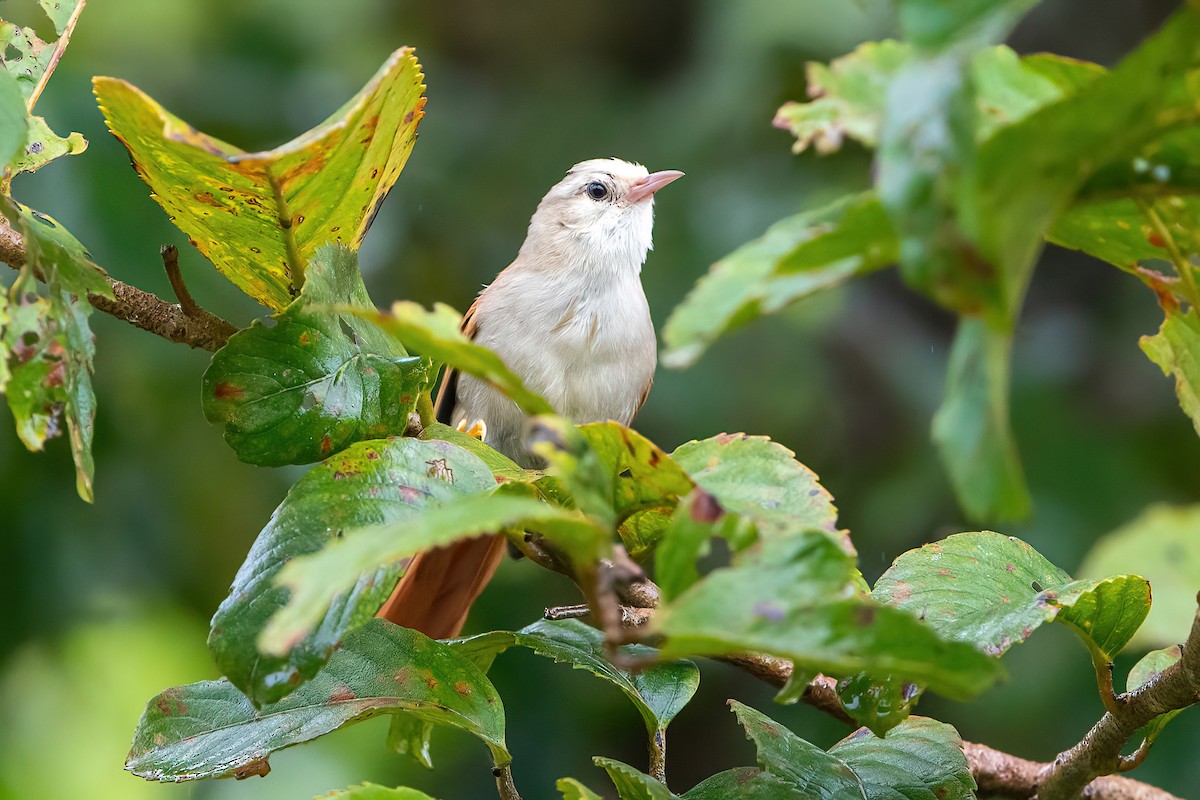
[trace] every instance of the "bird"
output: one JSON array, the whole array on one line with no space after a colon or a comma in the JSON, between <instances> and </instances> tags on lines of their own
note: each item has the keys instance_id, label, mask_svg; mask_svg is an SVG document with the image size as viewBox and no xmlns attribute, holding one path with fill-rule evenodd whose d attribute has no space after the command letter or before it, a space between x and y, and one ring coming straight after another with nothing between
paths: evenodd
<instances>
[{"instance_id":1,"label":"bird","mask_svg":"<svg viewBox=\"0 0 1200 800\"><path fill-rule=\"evenodd\" d=\"M640 274L652 245L653 207L656 193L685 174L677 170L650 172L642 165L610 157L577 162L544 196L531 217L525 239L515 259L481 292L463 318L462 330L465 336L495 352L528 388L544 397L555 411L578 424L611 420L629 426L648 396L657 362L657 340ZM506 539L494 534L462 541L415 555L378 616L438 639L459 635L471 606L504 558ZM515 403L485 381L447 368L434 405L438 421L458 426L472 425L483 432L483 441L525 468L540 468L542 460L525 445L527 418Z\"/></svg>"}]
</instances>

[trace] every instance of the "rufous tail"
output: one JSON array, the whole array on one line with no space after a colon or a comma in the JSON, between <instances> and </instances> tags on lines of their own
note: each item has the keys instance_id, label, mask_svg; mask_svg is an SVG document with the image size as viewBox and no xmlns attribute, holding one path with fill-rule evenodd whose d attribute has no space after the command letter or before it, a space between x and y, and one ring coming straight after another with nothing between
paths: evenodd
<instances>
[{"instance_id":1,"label":"rufous tail","mask_svg":"<svg viewBox=\"0 0 1200 800\"><path fill-rule=\"evenodd\" d=\"M503 535L495 534L465 540L421 553L414 557L394 591L377 615L399 625L417 630L434 639L442 639L457 636L463 627L469 610L496 570L506 553L506 540Z\"/></svg>"}]
</instances>

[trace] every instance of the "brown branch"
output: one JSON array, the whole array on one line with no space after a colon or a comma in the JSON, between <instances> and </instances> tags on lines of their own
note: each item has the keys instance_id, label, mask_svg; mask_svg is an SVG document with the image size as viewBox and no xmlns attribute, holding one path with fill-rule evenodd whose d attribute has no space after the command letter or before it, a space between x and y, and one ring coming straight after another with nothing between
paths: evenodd
<instances>
[{"instance_id":1,"label":"brown branch","mask_svg":"<svg viewBox=\"0 0 1200 800\"><path fill-rule=\"evenodd\" d=\"M1039 786L1039 800L1066 800L1080 796L1096 797L1089 784L1094 778L1133 768L1145 755L1144 742L1131 761L1123 759L1121 753L1137 730L1165 712L1184 708L1200 701L1200 609L1193 618L1193 626L1181 650L1180 659L1155 679L1136 690L1118 697L1115 708L1107 712L1076 746L1058 756L1054 762L1044 767Z\"/></svg>"},{"instance_id":2,"label":"brown branch","mask_svg":"<svg viewBox=\"0 0 1200 800\"><path fill-rule=\"evenodd\" d=\"M233 324L198 307L194 315L186 312L181 306L168 303L154 294L106 276L113 296L89 295L88 300L95 308L167 340L214 352L220 349L238 329ZM0 215L0 260L17 270L26 263L27 254L21 234L13 228L7 219Z\"/></svg>"}]
</instances>

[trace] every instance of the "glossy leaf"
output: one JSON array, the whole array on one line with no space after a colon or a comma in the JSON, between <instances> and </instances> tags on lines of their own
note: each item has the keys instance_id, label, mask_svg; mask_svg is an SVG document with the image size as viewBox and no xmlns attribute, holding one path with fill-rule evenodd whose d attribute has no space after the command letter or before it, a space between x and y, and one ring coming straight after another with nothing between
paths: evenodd
<instances>
[{"instance_id":1,"label":"glossy leaf","mask_svg":"<svg viewBox=\"0 0 1200 800\"><path fill-rule=\"evenodd\" d=\"M1148 357L1169 377L1174 377L1176 393L1180 406L1192 420L1196 431L1200 435L1200 310L1192 307L1186 311L1169 311L1157 334L1142 337L1139 344Z\"/></svg>"},{"instance_id":2,"label":"glossy leaf","mask_svg":"<svg viewBox=\"0 0 1200 800\"><path fill-rule=\"evenodd\" d=\"M1179 644L1168 648L1149 652L1133 666L1127 678L1127 691L1133 692L1157 680L1162 673L1179 661L1182 655L1182 649ZM1172 719L1184 710L1182 709L1173 709L1157 716L1134 734L1133 741L1143 738L1152 743Z\"/></svg>"},{"instance_id":3,"label":"glossy leaf","mask_svg":"<svg viewBox=\"0 0 1200 800\"><path fill-rule=\"evenodd\" d=\"M746 705L730 700L729 704L755 746L759 764L773 775L803 793L804 797L825 798L832 800L848 800L852 798L867 798L862 781L846 763L834 754L826 752L797 736L778 723Z\"/></svg>"},{"instance_id":4,"label":"glossy leaf","mask_svg":"<svg viewBox=\"0 0 1200 800\"><path fill-rule=\"evenodd\" d=\"M504 365L503 361L493 352L467 338L460 330L462 317L448 305L437 303L430 311L411 301L401 301L394 304L389 313L371 312L359 312L361 316L377 325L400 342L407 350L484 380L508 396L527 414L553 413L546 401L526 388L522 380Z\"/></svg>"},{"instance_id":5,"label":"glossy leaf","mask_svg":"<svg viewBox=\"0 0 1200 800\"><path fill-rule=\"evenodd\" d=\"M110 130L129 150L137 170L150 187L157 202L223 274L248 295L276 311L288 306L304 281L304 267L319 246L333 241L357 249L384 198L398 177L412 149L424 104L422 71L410 48L398 49L354 98L318 127L273 150L252 154L193 129L132 85L114 78L95 78L94 89Z\"/></svg>"},{"instance_id":6,"label":"glossy leaf","mask_svg":"<svg viewBox=\"0 0 1200 800\"><path fill-rule=\"evenodd\" d=\"M769 540L737 557L733 566L715 570L658 611L654 622L656 630L668 636L661 650L666 659L692 655L719 655L735 652L762 652L792 660L797 671L844 675L865 672L878 677L890 676L924 685L951 697L967 698L989 687L999 676L998 664L966 644L946 640L911 615L860 598L852 559L831 536L815 532L806 532L789 537Z\"/></svg>"},{"instance_id":7,"label":"glossy leaf","mask_svg":"<svg viewBox=\"0 0 1200 800\"><path fill-rule=\"evenodd\" d=\"M515 632L496 631L449 642L455 649L479 663L481 658L500 653L512 646L525 647L540 655L591 673L621 690L637 708L652 739L664 732L669 724L695 693L700 681L699 669L690 661L656 662L633 673L620 669L613 664L607 652L602 632L578 620L548 621L542 620ZM657 657L656 649L641 645L626 645L621 648L622 656L634 662Z\"/></svg>"},{"instance_id":8,"label":"glossy leaf","mask_svg":"<svg viewBox=\"0 0 1200 800\"><path fill-rule=\"evenodd\" d=\"M933 437L964 511L973 519L1021 519L1029 516L1031 502L1010 426L1008 400L1012 338L1010 333L991 328L983 319L962 318L950 354L945 398L933 421Z\"/></svg>"},{"instance_id":9,"label":"glossy leaf","mask_svg":"<svg viewBox=\"0 0 1200 800\"><path fill-rule=\"evenodd\" d=\"M1166 647L1181 642L1187 637L1196 609L1196 593L1200 583L1200 560L1193 556L1200 533L1200 505L1183 506L1153 505L1131 521L1101 538L1088 553L1079 569L1080 575L1100 576L1131 569L1147 579L1153 588L1153 605L1145 622L1134 637L1132 642L1139 647Z\"/></svg>"},{"instance_id":10,"label":"glossy leaf","mask_svg":"<svg viewBox=\"0 0 1200 800\"><path fill-rule=\"evenodd\" d=\"M530 498L483 492L481 485L474 485L437 503L427 503L420 515L406 516L369 527L349 526L340 537L320 550L295 557L282 566L274 583L289 590L287 604L273 615L257 640L260 651L269 656L286 656L299 643L321 631L331 613L336 613L337 598L354 590L382 570L395 569L406 557L465 538L571 516L569 512ZM424 462L432 463L427 480L456 481L456 469L441 459ZM460 450L460 460L475 458ZM441 450L453 447L445 444Z\"/></svg>"},{"instance_id":11,"label":"glossy leaf","mask_svg":"<svg viewBox=\"0 0 1200 800\"><path fill-rule=\"evenodd\" d=\"M294 485L255 542L233 582L230 593L215 613L208 643L220 670L258 705L279 701L303 682L316 674L348 632L370 620L391 592L401 573L400 564L382 564L337 596L314 630L295 643L286 656L268 656L259 651L257 642L269 619L288 603L289 591L275 582L286 562L324 549L347 530L372 525L418 519L429 507L490 490L496 485L492 474L480 460L449 443L402 438L358 443L312 469Z\"/></svg>"},{"instance_id":12,"label":"glossy leaf","mask_svg":"<svg viewBox=\"0 0 1200 800\"><path fill-rule=\"evenodd\" d=\"M269 756L278 750L313 739L351 723L384 713L408 713L469 732L487 745L497 766L511 761L504 743L504 711L494 688L478 668L443 645L413 631L376 619L349 635L321 672L287 699L257 710L228 680L207 681L169 689L150 700L135 733L126 768L140 777L162 781L183 781L205 778L267 774Z\"/></svg>"},{"instance_id":13,"label":"glossy leaf","mask_svg":"<svg viewBox=\"0 0 1200 800\"><path fill-rule=\"evenodd\" d=\"M1073 580L1023 541L991 532L957 534L901 555L880 578L871 594L878 600L913 613L945 637L969 643L992 655L1001 655L1011 646L1025 641L1040 624L1056 619L1077 631L1086 644L1109 661L1129 642L1150 609L1150 589L1144 578L1128 575L1100 580Z\"/></svg>"},{"instance_id":14,"label":"glossy leaf","mask_svg":"<svg viewBox=\"0 0 1200 800\"><path fill-rule=\"evenodd\" d=\"M436 800L430 796L417 790L405 787L397 788L390 788L368 783L360 785L318 796L315 800Z\"/></svg>"},{"instance_id":15,"label":"glossy leaf","mask_svg":"<svg viewBox=\"0 0 1200 800\"><path fill-rule=\"evenodd\" d=\"M712 495L723 509L752 520L764 536L809 528L832 532L837 532L837 511L831 494L821 485L815 472L796 460L794 452L766 437L724 433L707 439L683 443L670 456L697 485Z\"/></svg>"},{"instance_id":16,"label":"glossy leaf","mask_svg":"<svg viewBox=\"0 0 1200 800\"><path fill-rule=\"evenodd\" d=\"M924 690L915 684L891 677L881 679L873 678L863 672L840 680L837 685L838 696L843 708L853 719L876 735L882 737L907 719Z\"/></svg>"},{"instance_id":17,"label":"glossy leaf","mask_svg":"<svg viewBox=\"0 0 1200 800\"><path fill-rule=\"evenodd\" d=\"M803 212L776 223L763 236L743 246L715 264L672 313L662 332L666 347L663 359L668 366L681 367L693 364L711 343L722 335L762 315L778 312L797 300L897 261L898 246L892 226L874 194L868 193L840 200L823 208Z\"/></svg>"},{"instance_id":18,"label":"glossy leaf","mask_svg":"<svg viewBox=\"0 0 1200 800\"><path fill-rule=\"evenodd\" d=\"M302 295L268 325L261 321L235 334L215 356L204 375L202 398L207 420L223 427L225 439L243 461L264 466L311 463L341 451L354 442L403 434L420 392L427 391L435 376L428 360L408 356L398 342L353 314L327 310L337 304L373 310L352 251L333 245L320 248L309 265Z\"/></svg>"},{"instance_id":19,"label":"glossy leaf","mask_svg":"<svg viewBox=\"0 0 1200 800\"><path fill-rule=\"evenodd\" d=\"M845 762L861 780L868 800L907 800L911 798L936 798L940 800L974 800L976 784L963 751L963 744L956 730L950 725L923 717L912 717L890 731L885 739L878 737L863 728L831 747L829 753Z\"/></svg>"}]
</instances>

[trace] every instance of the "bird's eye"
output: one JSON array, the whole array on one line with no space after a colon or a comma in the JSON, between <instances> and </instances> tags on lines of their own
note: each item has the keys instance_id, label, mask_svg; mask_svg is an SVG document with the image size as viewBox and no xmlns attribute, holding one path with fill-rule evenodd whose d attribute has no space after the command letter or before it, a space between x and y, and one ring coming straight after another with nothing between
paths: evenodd
<instances>
[{"instance_id":1,"label":"bird's eye","mask_svg":"<svg viewBox=\"0 0 1200 800\"><path fill-rule=\"evenodd\" d=\"M604 199L609 195L609 190L607 186L601 182L597 181L591 181L585 188L586 193L591 199L599 201Z\"/></svg>"}]
</instances>

